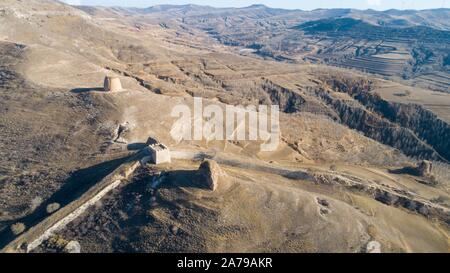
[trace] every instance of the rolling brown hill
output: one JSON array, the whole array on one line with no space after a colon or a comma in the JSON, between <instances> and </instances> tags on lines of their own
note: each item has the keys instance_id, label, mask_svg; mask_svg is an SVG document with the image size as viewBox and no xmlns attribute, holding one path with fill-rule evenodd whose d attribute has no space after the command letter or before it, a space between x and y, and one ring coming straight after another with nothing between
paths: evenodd
<instances>
[{"instance_id":1,"label":"rolling brown hill","mask_svg":"<svg viewBox=\"0 0 450 273\"><path fill-rule=\"evenodd\" d=\"M1 130L0 147L0 244L3 248L16 238L9 227L22 222L27 232L49 217L47 205L55 203L67 207L129 160L152 137L168 145L175 156L171 164L156 166L149 164L139 167L135 174L56 234L67 240L78 240L84 252L364 252L369 241L379 241L382 252L449 252L449 146L450 97L448 93L415 86L410 79L389 78L326 64L332 61L308 62L309 57L325 58L318 48L305 50L313 53L295 52L287 42L298 32L291 27L310 21L359 14L374 18L381 15L375 12L320 10L309 12L280 10L257 6L240 9L215 9L198 6L162 6L145 9L85 7L73 7L54 1L23 1L5 0L0 3L0 126ZM263 153L253 141L175 141L169 136L172 124L171 109L182 102L193 108L193 97L204 97L205 104L230 105L275 104L280 107L281 142L276 151ZM199 185L197 170L203 158L215 160L222 170L218 190L212 192ZM376 58L403 58L401 46L395 49L372 40L359 49L371 64L384 62ZM448 76L447 69L428 59L424 58L417 73L424 77ZM349 38L339 45L325 33L320 38L309 37L308 43L317 39L335 49L323 54L333 54L358 43ZM121 79L124 90L116 93L102 92L103 79L107 75ZM417 163L426 159L433 162L432 174L414 172ZM449 27L423 15L433 31L445 34ZM280 38L283 42L273 59L261 54ZM418 14L399 14L411 22L401 27L421 27L424 22L414 19ZM44 242L35 252L61 251L50 242ZM150 189L151 181L164 176L164 183L156 190ZM392 24L395 11L386 11L383 25ZM334 61L350 60L354 57L329 58ZM444 52L436 45L433 57ZM397 71L396 64L387 60L389 68ZM303 13L305 22L293 20ZM272 38L264 38L267 33L274 33ZM293 58L284 53L303 56ZM431 10L419 14L434 14Z\"/></svg>"}]
</instances>

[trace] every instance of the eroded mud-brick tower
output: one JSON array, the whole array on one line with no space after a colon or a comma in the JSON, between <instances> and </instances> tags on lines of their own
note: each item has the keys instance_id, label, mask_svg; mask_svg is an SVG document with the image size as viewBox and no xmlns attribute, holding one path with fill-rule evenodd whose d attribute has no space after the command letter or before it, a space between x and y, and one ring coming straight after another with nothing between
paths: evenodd
<instances>
[{"instance_id":1,"label":"eroded mud-brick tower","mask_svg":"<svg viewBox=\"0 0 450 273\"><path fill-rule=\"evenodd\" d=\"M104 80L104 90L108 92L114 92L121 91L122 89L122 87L120 79L116 77L110 77L106 76Z\"/></svg>"}]
</instances>

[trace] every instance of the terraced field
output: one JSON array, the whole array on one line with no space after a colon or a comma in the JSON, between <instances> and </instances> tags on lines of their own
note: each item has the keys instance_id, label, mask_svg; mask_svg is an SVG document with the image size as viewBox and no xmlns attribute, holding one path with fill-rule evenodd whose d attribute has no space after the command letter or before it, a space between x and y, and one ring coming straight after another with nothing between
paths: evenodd
<instances>
[{"instance_id":1,"label":"terraced field","mask_svg":"<svg viewBox=\"0 0 450 273\"><path fill-rule=\"evenodd\" d=\"M430 72L419 76L415 78L412 82L418 85L426 87L429 86L435 86L442 90L449 90L450 77L448 73L440 72Z\"/></svg>"},{"instance_id":2,"label":"terraced field","mask_svg":"<svg viewBox=\"0 0 450 273\"><path fill-rule=\"evenodd\" d=\"M71 242L76 242L82 252L371 252L369 246L376 242L382 252L449 252L450 225L450 96L447 92L449 23L434 19L447 17L447 10L392 12L341 10L287 11L258 5L240 9L218 9L193 5L152 7L147 9L69 6L57 0L1 0L0 9L0 252L63 252ZM213 120L206 113L206 106L214 106L214 118L218 121L221 111L239 106L277 105L281 135L276 136L278 144L271 152L260 149L265 139L251 140L252 136L225 139L210 132L200 140L174 138L173 132L181 126L173 112L181 106L188 119L181 122L195 132L198 123L203 123L203 134ZM172 158L170 163L151 164L149 144L156 140L166 145ZM120 79L123 89L108 92L103 86L104 77ZM264 138L266 134L260 120L258 136ZM255 123L245 120L245 128L254 128ZM415 80L430 87L413 86ZM408 20L411 13L422 20ZM401 16L405 21L394 21Z\"/></svg>"},{"instance_id":3,"label":"terraced field","mask_svg":"<svg viewBox=\"0 0 450 273\"><path fill-rule=\"evenodd\" d=\"M398 75L400 70L402 72L406 65L405 61L393 58L379 57L375 55L374 56L362 57L357 57L343 60L339 62L329 62L333 65L340 66L348 68L356 68L357 70L361 70L365 72L377 74L384 76L391 76Z\"/></svg>"},{"instance_id":4,"label":"terraced field","mask_svg":"<svg viewBox=\"0 0 450 273\"><path fill-rule=\"evenodd\" d=\"M245 12L251 12L251 16L244 12L241 17L235 16L228 10L217 10L217 16L208 17L208 20L202 20L202 12L182 16L183 26L202 31L222 44L252 50L245 55L256 55L263 58L294 63L310 62L315 63L323 63L335 66L353 69L396 80L406 80L411 84L440 91L450 92L448 76L449 72L448 57L450 53L450 29L433 26L433 24L415 25L406 20L400 28L396 23L396 19L388 23L379 23L383 20L368 19L374 14L360 14L356 11L343 10L302 13L298 11L287 12L277 11L272 14L266 12L271 10L266 7L252 7ZM239 21L240 28L233 26L233 21ZM441 12L450 16L446 9ZM402 15L396 13L397 20ZM256 13L262 15L257 18ZM147 16L152 17L151 13Z\"/></svg>"}]
</instances>

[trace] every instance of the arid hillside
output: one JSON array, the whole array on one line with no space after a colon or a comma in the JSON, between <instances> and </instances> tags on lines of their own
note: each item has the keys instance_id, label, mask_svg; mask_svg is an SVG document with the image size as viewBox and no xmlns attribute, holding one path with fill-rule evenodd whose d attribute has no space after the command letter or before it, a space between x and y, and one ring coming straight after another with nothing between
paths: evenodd
<instances>
[{"instance_id":1,"label":"arid hillside","mask_svg":"<svg viewBox=\"0 0 450 273\"><path fill-rule=\"evenodd\" d=\"M181 36L186 30L192 32L199 31L225 45L234 46L242 54L253 54L266 59L272 59L294 63L320 63L359 70L399 81L404 81L417 86L448 92L449 78L449 49L450 29L446 19L450 14L448 9L413 11L390 10L382 12L371 10L364 11L348 9L321 9L309 11L273 9L262 5L254 5L246 8L234 9L217 9L191 5L185 6L162 6L145 9L100 8L80 7L80 9L98 17L124 21L137 26L145 22L157 24L163 28L176 30Z\"/></svg>"},{"instance_id":2,"label":"arid hillside","mask_svg":"<svg viewBox=\"0 0 450 273\"><path fill-rule=\"evenodd\" d=\"M145 9L90 7L74 7L50 0L31 1L4 0L0 4L0 249L6 252L60 252L73 240L86 252L370 252L368 245L378 244L382 252L449 252L450 198L450 98L446 60L449 25L435 16L444 17L449 11L438 10L399 14L394 11L378 12L347 10L288 11L256 6L240 9L216 9L198 6L158 6ZM174 106L183 104L192 110L197 97L203 98L203 105L216 105L220 110L232 105L278 105L280 110L280 143L274 152L260 151L260 142L235 140L176 140L170 136L176 117L171 116ZM143 160L149 137L170 147L172 163L155 165ZM116 93L103 90L104 76L117 77L124 88ZM360 35L368 30L394 36L403 41L368 40ZM424 35L422 42L411 43L406 36L412 32ZM205 172L201 167L207 160L213 167Z\"/></svg>"}]
</instances>

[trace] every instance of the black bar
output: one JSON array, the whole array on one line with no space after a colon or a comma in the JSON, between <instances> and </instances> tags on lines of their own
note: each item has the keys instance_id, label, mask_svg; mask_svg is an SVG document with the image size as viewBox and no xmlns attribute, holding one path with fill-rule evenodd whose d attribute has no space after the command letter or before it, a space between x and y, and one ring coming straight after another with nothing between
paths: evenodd
<instances>
[{"instance_id":1,"label":"black bar","mask_svg":"<svg viewBox=\"0 0 450 273\"><path fill-rule=\"evenodd\" d=\"M449 255L445 254L78 254L74 255L62 254L0 254L0 262L5 271L9 264L13 267L29 266L34 270L42 269L63 272L67 270L78 272L91 272L95 269L101 272L108 270L127 273L136 272L247 272L285 272L289 271L310 273L332 271L332 272L349 271L366 272L371 271L390 272L397 268L401 272L426 266L428 272L435 270L447 268ZM208 268L206 265L205 260L210 261Z\"/></svg>"}]
</instances>

